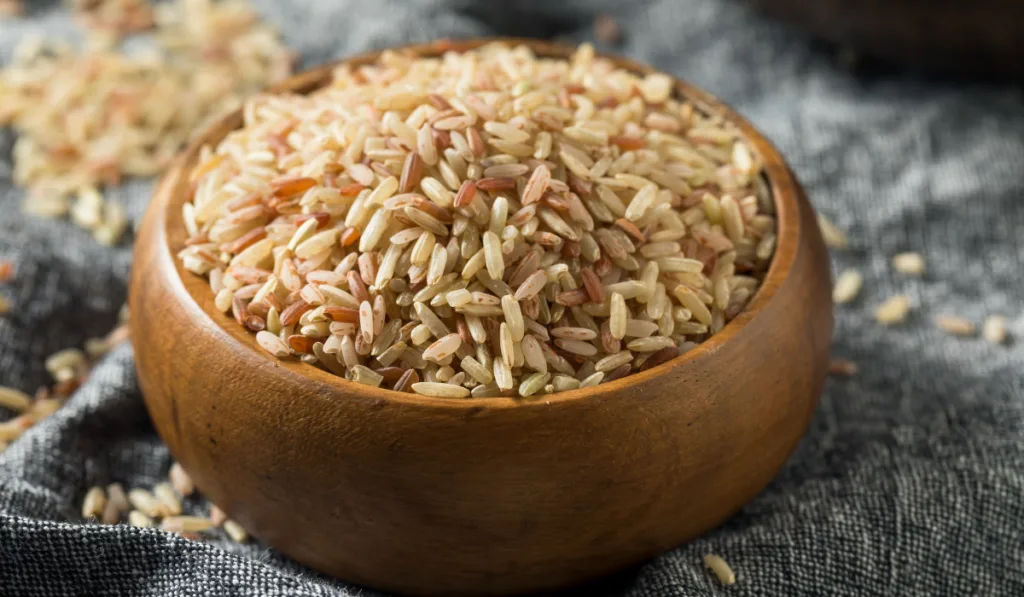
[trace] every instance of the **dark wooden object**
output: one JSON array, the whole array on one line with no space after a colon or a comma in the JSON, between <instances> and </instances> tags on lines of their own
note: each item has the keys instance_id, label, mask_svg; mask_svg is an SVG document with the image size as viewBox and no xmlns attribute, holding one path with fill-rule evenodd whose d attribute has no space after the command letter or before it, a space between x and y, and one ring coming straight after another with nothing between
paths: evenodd
<instances>
[{"instance_id":1,"label":"dark wooden object","mask_svg":"<svg viewBox=\"0 0 1024 597\"><path fill-rule=\"evenodd\" d=\"M762 11L790 22L827 41L854 49L866 56L934 70L979 76L1024 77L1024 0L747 0Z\"/></svg>"},{"instance_id":2,"label":"dark wooden object","mask_svg":"<svg viewBox=\"0 0 1024 597\"><path fill-rule=\"evenodd\" d=\"M779 239L777 255L764 284L747 309L716 336L693 351L653 369L597 387L532 400L427 398L356 385L302 363L277 361L257 348L253 335L216 310L206 280L184 271L175 256L185 239L181 213L189 171L202 144L214 143L241 123L237 112L204 133L176 162L163 179L148 210L137 243L131 292L132 334L140 383L157 430L204 494L266 543L314 568L357 583L412 594L503 594L570 585L636 563L710 530L737 511L773 478L801 437L816 406L826 374L832 327L829 263L811 208L794 176L773 147L743 119L708 94L679 81L677 90L707 111L723 114L738 124L763 160L778 207ZM297 77L282 88L306 92L329 81L330 66ZM519 39L543 56L568 56L572 48ZM650 68L616 57L617 64L643 73ZM446 47L431 43L411 49L426 54ZM349 62L368 63L377 55L368 53ZM484 40L455 44L459 48L473 48Z\"/></svg>"}]
</instances>

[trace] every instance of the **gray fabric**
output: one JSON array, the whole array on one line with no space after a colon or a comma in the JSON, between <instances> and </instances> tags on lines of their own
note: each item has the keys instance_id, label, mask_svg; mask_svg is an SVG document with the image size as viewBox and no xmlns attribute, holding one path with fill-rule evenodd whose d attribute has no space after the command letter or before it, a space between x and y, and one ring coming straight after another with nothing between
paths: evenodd
<instances>
[{"instance_id":1,"label":"gray fabric","mask_svg":"<svg viewBox=\"0 0 1024 597\"><path fill-rule=\"evenodd\" d=\"M783 149L818 207L850 233L852 248L833 256L836 268L858 267L868 282L856 303L837 309L835 354L858 361L861 374L830 382L806 439L774 483L725 526L638 569L579 591L640 597L679 595L811 596L898 595L915 596L1024 595L1024 392L1020 375L1024 349L1019 341L1004 347L944 336L929 323L938 312L959 312L976 321L992 311L1007 314L1013 331L1022 333L1020 268L1024 260L1024 110L1020 88L938 82L888 74L855 78L787 29L757 19L740 4L714 0L623 2L376 1L258 1L309 65L372 47L444 36L499 34L550 36L575 41L589 38L593 15L601 10L615 14L627 37L618 52L683 76L735 105ZM76 513L87 486L114 481L146 486L165 476L170 458L150 426L135 385L130 348L125 345L106 358L66 407L0 454L0 595L349 595L358 591L315 574L258 545L192 542L153 530L82 525ZM18 211L22 192L9 184L11 132L0 133L0 259L14 259L18 275L3 291L18 307L0 322L0 383L31 391L48 381L41 363L47 354L108 331L124 298L130 248L103 249L71 224L24 218ZM73 28L52 2L40 2L27 18L0 22L0 61L21 37L37 32L64 36ZM871 307L894 292L908 292L916 308L906 326L883 330L871 321ZM927 256L929 272L919 280L893 273L889 257L901 250L921 250ZM726 590L717 586L699 564L704 553L720 553L734 566L739 582ZM117 191L136 219L144 209L149 186L139 182ZM192 501L188 508L205 513L202 502Z\"/></svg>"}]
</instances>

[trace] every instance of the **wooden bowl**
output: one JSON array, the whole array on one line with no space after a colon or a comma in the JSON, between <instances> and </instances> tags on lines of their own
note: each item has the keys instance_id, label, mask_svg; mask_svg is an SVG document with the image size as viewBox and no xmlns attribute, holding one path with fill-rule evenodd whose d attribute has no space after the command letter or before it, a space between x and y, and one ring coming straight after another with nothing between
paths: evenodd
<instances>
[{"instance_id":1,"label":"wooden bowl","mask_svg":"<svg viewBox=\"0 0 1024 597\"><path fill-rule=\"evenodd\" d=\"M708 342L668 363L600 386L528 400L431 398L356 385L300 362L279 362L258 348L252 335L216 309L207 281L183 270L175 255L186 239L180 210L200 145L216 142L242 122L237 112L209 130L181 155L163 179L148 210L137 242L130 301L139 381L156 428L203 493L264 542L308 566L349 581L401 593L481 595L533 591L573 584L634 564L706 532L732 515L774 477L806 429L825 380L832 329L829 266L814 214L795 178L771 144L745 121L708 94L679 81L677 90L707 111L729 116L763 158L777 205L779 246L765 281L747 309ZM282 88L305 92L329 82L331 66L296 77ZM530 45L539 56L568 56L573 48L536 41L514 40ZM617 58L618 65L646 74L651 68ZM412 46L412 52L435 54L443 45ZM494 40L455 43L460 51ZM371 63L377 53L349 59L352 63Z\"/></svg>"},{"instance_id":2,"label":"wooden bowl","mask_svg":"<svg viewBox=\"0 0 1024 597\"><path fill-rule=\"evenodd\" d=\"M793 23L822 39L857 51L869 57L935 70L957 72L970 75L1023 77L1024 68L1024 0L958 0L937 2L933 0L750 0L752 4L767 13Z\"/></svg>"}]
</instances>

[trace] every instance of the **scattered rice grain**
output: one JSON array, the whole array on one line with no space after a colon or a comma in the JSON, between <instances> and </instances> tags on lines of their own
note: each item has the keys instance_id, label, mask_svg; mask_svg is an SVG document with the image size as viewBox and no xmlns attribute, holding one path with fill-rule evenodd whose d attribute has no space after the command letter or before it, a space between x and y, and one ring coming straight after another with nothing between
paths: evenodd
<instances>
[{"instance_id":1,"label":"scattered rice grain","mask_svg":"<svg viewBox=\"0 0 1024 597\"><path fill-rule=\"evenodd\" d=\"M182 511L182 506L180 501L172 486L168 483L160 483L153 487L152 492L155 498L163 504L171 515L179 515Z\"/></svg>"},{"instance_id":2,"label":"scattered rice grain","mask_svg":"<svg viewBox=\"0 0 1024 597\"><path fill-rule=\"evenodd\" d=\"M975 324L961 317L945 314L941 314L935 317L935 324L941 329L951 334L961 336L973 336L977 330Z\"/></svg>"},{"instance_id":3,"label":"scattered rice grain","mask_svg":"<svg viewBox=\"0 0 1024 597\"><path fill-rule=\"evenodd\" d=\"M246 543L249 537L247 532L239 523L229 519L223 522L223 528L225 532L231 540L237 543Z\"/></svg>"},{"instance_id":4,"label":"scattered rice grain","mask_svg":"<svg viewBox=\"0 0 1024 597\"><path fill-rule=\"evenodd\" d=\"M736 578L734 572L725 560L720 556L712 554L704 555L704 564L711 570L722 585L731 585L736 582Z\"/></svg>"},{"instance_id":5,"label":"scattered rice grain","mask_svg":"<svg viewBox=\"0 0 1024 597\"><path fill-rule=\"evenodd\" d=\"M182 496L189 496L194 492L195 488L194 484L190 476L179 463L175 462L171 467L169 473L169 480L173 488Z\"/></svg>"},{"instance_id":6,"label":"scattered rice grain","mask_svg":"<svg viewBox=\"0 0 1024 597\"><path fill-rule=\"evenodd\" d=\"M833 376L851 376L856 374L858 370L857 364L853 361L845 359L831 359L829 366L829 374Z\"/></svg>"},{"instance_id":7,"label":"scattered rice grain","mask_svg":"<svg viewBox=\"0 0 1024 597\"><path fill-rule=\"evenodd\" d=\"M19 413L24 412L29 409L32 403L32 398L27 394L15 388L3 386L0 386L0 407L9 409Z\"/></svg>"},{"instance_id":8,"label":"scattered rice grain","mask_svg":"<svg viewBox=\"0 0 1024 597\"><path fill-rule=\"evenodd\" d=\"M910 302L908 297L904 295L896 295L887 299L875 309L875 317L878 322L885 325L891 325L903 322L908 316L910 309Z\"/></svg>"},{"instance_id":9,"label":"scattered rice grain","mask_svg":"<svg viewBox=\"0 0 1024 597\"><path fill-rule=\"evenodd\" d=\"M895 255L892 260L893 267L899 272L904 274L918 276L924 273L925 267L925 262L923 257L920 253L912 252L908 252Z\"/></svg>"},{"instance_id":10,"label":"scattered rice grain","mask_svg":"<svg viewBox=\"0 0 1024 597\"><path fill-rule=\"evenodd\" d=\"M862 287L863 279L860 273L855 270L850 269L842 272L837 278L833 288L833 301L837 304L844 304L853 301L859 293Z\"/></svg>"},{"instance_id":11,"label":"scattered rice grain","mask_svg":"<svg viewBox=\"0 0 1024 597\"><path fill-rule=\"evenodd\" d=\"M190 516L176 515L165 518L161 521L160 528L165 531L182 534L187 533L200 533L214 528L214 524L209 518L196 516Z\"/></svg>"},{"instance_id":12,"label":"scattered rice grain","mask_svg":"<svg viewBox=\"0 0 1024 597\"><path fill-rule=\"evenodd\" d=\"M986 318L983 325L983 337L988 341L994 344L1004 344L1007 338L1006 323L1006 318L999 315L991 315Z\"/></svg>"},{"instance_id":13,"label":"scattered rice grain","mask_svg":"<svg viewBox=\"0 0 1024 597\"><path fill-rule=\"evenodd\" d=\"M94 486L88 490L83 500L82 509L82 517L87 519L92 518L99 519L103 514L107 501L105 493L102 487Z\"/></svg>"},{"instance_id":14,"label":"scattered rice grain","mask_svg":"<svg viewBox=\"0 0 1024 597\"><path fill-rule=\"evenodd\" d=\"M848 240L844 232L823 215L819 213L818 217L819 227L826 245L831 248L838 249L845 249L848 245Z\"/></svg>"},{"instance_id":15,"label":"scattered rice grain","mask_svg":"<svg viewBox=\"0 0 1024 597\"><path fill-rule=\"evenodd\" d=\"M153 518L138 510L132 510L129 514L128 521L131 526L138 527L152 527L154 523Z\"/></svg>"}]
</instances>

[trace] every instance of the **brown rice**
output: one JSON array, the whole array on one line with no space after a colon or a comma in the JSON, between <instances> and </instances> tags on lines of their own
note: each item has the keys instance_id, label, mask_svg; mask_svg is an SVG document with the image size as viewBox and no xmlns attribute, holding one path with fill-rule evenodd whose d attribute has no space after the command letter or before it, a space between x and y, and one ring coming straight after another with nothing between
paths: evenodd
<instances>
[{"instance_id":1,"label":"brown rice","mask_svg":"<svg viewBox=\"0 0 1024 597\"><path fill-rule=\"evenodd\" d=\"M154 11L148 0L74 0L72 4L78 21L81 25L99 34L108 34L116 38L126 34L142 31L154 26Z\"/></svg>"},{"instance_id":2,"label":"brown rice","mask_svg":"<svg viewBox=\"0 0 1024 597\"><path fill-rule=\"evenodd\" d=\"M844 304L853 301L859 293L863 284L863 279L861 275L858 271L850 269L843 271L837 278L833 290L833 301L837 304Z\"/></svg>"},{"instance_id":3,"label":"brown rice","mask_svg":"<svg viewBox=\"0 0 1024 597\"><path fill-rule=\"evenodd\" d=\"M29 189L23 208L30 214L48 217L70 216L74 223L91 231L98 242L115 246L130 224L122 205L101 195L100 187L118 184L124 176L151 176L160 172L195 131L221 114L238 106L242 98L290 74L293 57L244 0L179 0L151 6L143 0L102 0L77 3L79 20L91 33L85 48L78 49L58 42L27 41L17 49L14 60L0 71L0 126L12 126L19 134L13 152L15 183ZM116 47L119 35L148 28L155 23L155 48L129 55Z\"/></svg>"},{"instance_id":4,"label":"brown rice","mask_svg":"<svg viewBox=\"0 0 1024 597\"><path fill-rule=\"evenodd\" d=\"M153 519L149 516L138 510L133 510L129 512L128 521L131 526L138 527L152 527L154 523Z\"/></svg>"},{"instance_id":5,"label":"brown rice","mask_svg":"<svg viewBox=\"0 0 1024 597\"><path fill-rule=\"evenodd\" d=\"M180 515L182 512L182 504L171 484L165 482L157 484L152 491L155 498L159 501L166 507L166 511L171 515Z\"/></svg>"},{"instance_id":6,"label":"brown rice","mask_svg":"<svg viewBox=\"0 0 1024 597\"><path fill-rule=\"evenodd\" d=\"M925 261L921 254L914 252L907 252L895 255L892 260L893 267L899 272L904 274L918 276L924 273L925 269Z\"/></svg>"},{"instance_id":7,"label":"brown rice","mask_svg":"<svg viewBox=\"0 0 1024 597\"><path fill-rule=\"evenodd\" d=\"M134 488L128 494L128 499L131 504L137 511L141 512L150 518L168 516L170 512L169 508L159 500L150 492L144 489L138 488Z\"/></svg>"},{"instance_id":8,"label":"brown rice","mask_svg":"<svg viewBox=\"0 0 1024 597\"><path fill-rule=\"evenodd\" d=\"M910 302L908 297L904 295L895 295L886 300L876 308L875 313L876 320L884 325L891 325L900 323L904 321L909 313L910 309Z\"/></svg>"},{"instance_id":9,"label":"brown rice","mask_svg":"<svg viewBox=\"0 0 1024 597\"><path fill-rule=\"evenodd\" d=\"M236 522L229 519L224 511L215 505L210 505L209 516L197 516L184 513L180 497L194 493L195 489L191 480L178 463L173 463L168 476L169 482L158 483L150 490L135 487L126 495L120 483L113 483L104 488L96 486L89 489L82 501L82 517L86 519L96 519L105 524L119 524L126 512L128 524L139 527L158 526L162 530L176 533L191 539L197 539L207 531L222 527L225 535L234 542L243 543L249 540L248 532ZM452 386L457 390L465 389Z\"/></svg>"},{"instance_id":10,"label":"brown rice","mask_svg":"<svg viewBox=\"0 0 1024 597\"><path fill-rule=\"evenodd\" d=\"M163 530L180 534L185 533L200 533L214 528L214 524L209 518L196 516L191 516L177 515L164 518L161 522L160 527Z\"/></svg>"},{"instance_id":11,"label":"brown rice","mask_svg":"<svg viewBox=\"0 0 1024 597\"><path fill-rule=\"evenodd\" d=\"M1001 344L1005 343L1007 335L1006 326L1006 318L999 315L991 315L986 318L983 325L983 337L988 341L994 344Z\"/></svg>"},{"instance_id":12,"label":"brown rice","mask_svg":"<svg viewBox=\"0 0 1024 597\"><path fill-rule=\"evenodd\" d=\"M712 554L704 555L704 564L710 569L721 584L726 585L733 585L736 581L735 574L726 561L720 556Z\"/></svg>"},{"instance_id":13,"label":"brown rice","mask_svg":"<svg viewBox=\"0 0 1024 597\"><path fill-rule=\"evenodd\" d=\"M12 262L5 260L0 260L0 283L5 283L11 280L14 275L15 270Z\"/></svg>"},{"instance_id":14,"label":"brown rice","mask_svg":"<svg viewBox=\"0 0 1024 597\"><path fill-rule=\"evenodd\" d=\"M942 314L935 317L935 324L942 330L954 335L963 336L973 336L977 330L975 324L961 317L946 314Z\"/></svg>"},{"instance_id":15,"label":"brown rice","mask_svg":"<svg viewBox=\"0 0 1024 597\"><path fill-rule=\"evenodd\" d=\"M822 214L818 214L818 219L819 227L821 231L824 242L829 248L838 249L846 249L848 246L848 239L844 232Z\"/></svg>"},{"instance_id":16,"label":"brown rice","mask_svg":"<svg viewBox=\"0 0 1024 597\"><path fill-rule=\"evenodd\" d=\"M121 484L117 483L112 483L106 487L106 505L104 509L101 521L105 524L114 524L120 521L122 515L131 510L131 504Z\"/></svg>"},{"instance_id":17,"label":"brown rice","mask_svg":"<svg viewBox=\"0 0 1024 597\"><path fill-rule=\"evenodd\" d=\"M493 44L468 52L425 58L385 51L376 65L338 67L332 84L308 96L258 96L244 105L244 127L202 152L192 175L196 191L182 211L191 239L179 255L186 269L208 277L218 307L257 332L257 344L277 358L297 358L360 383L440 397L525 396L595 385L639 370L647 360L617 354L667 355L705 340L741 311L763 278L774 248L774 216L757 156L729 123L672 97L673 81L661 73L642 77L619 69L584 45L568 60L537 58L527 47Z\"/></svg>"},{"instance_id":18,"label":"brown rice","mask_svg":"<svg viewBox=\"0 0 1024 597\"><path fill-rule=\"evenodd\" d=\"M249 537L247 531L238 523L233 520L228 519L223 522L223 529L230 539L237 543L246 543Z\"/></svg>"},{"instance_id":19,"label":"brown rice","mask_svg":"<svg viewBox=\"0 0 1024 597\"><path fill-rule=\"evenodd\" d=\"M82 509L82 517L87 519L92 518L98 519L102 516L106 506L107 500L106 495L102 487L95 486L89 489L83 500Z\"/></svg>"},{"instance_id":20,"label":"brown rice","mask_svg":"<svg viewBox=\"0 0 1024 597\"><path fill-rule=\"evenodd\" d=\"M829 374L833 376L851 376L856 374L858 370L856 362L846 359L831 359L829 366Z\"/></svg>"},{"instance_id":21,"label":"brown rice","mask_svg":"<svg viewBox=\"0 0 1024 597\"><path fill-rule=\"evenodd\" d=\"M32 398L28 395L15 388L0 386L0 408L6 408L21 413L29 409L32 403Z\"/></svg>"},{"instance_id":22,"label":"brown rice","mask_svg":"<svg viewBox=\"0 0 1024 597\"><path fill-rule=\"evenodd\" d=\"M96 359L129 336L127 324L128 313L126 308L122 308L119 318L122 322L105 337L87 339L86 344L88 355L77 349L70 349L59 351L46 359L45 366L53 377L55 382L51 387L44 386L37 389L35 396L31 397L16 388L0 387L0 408L5 407L20 413L14 418L0 423L0 453L6 448L8 443L18 438L29 429L58 410L67 398L85 379L92 365L91 359Z\"/></svg>"}]
</instances>

